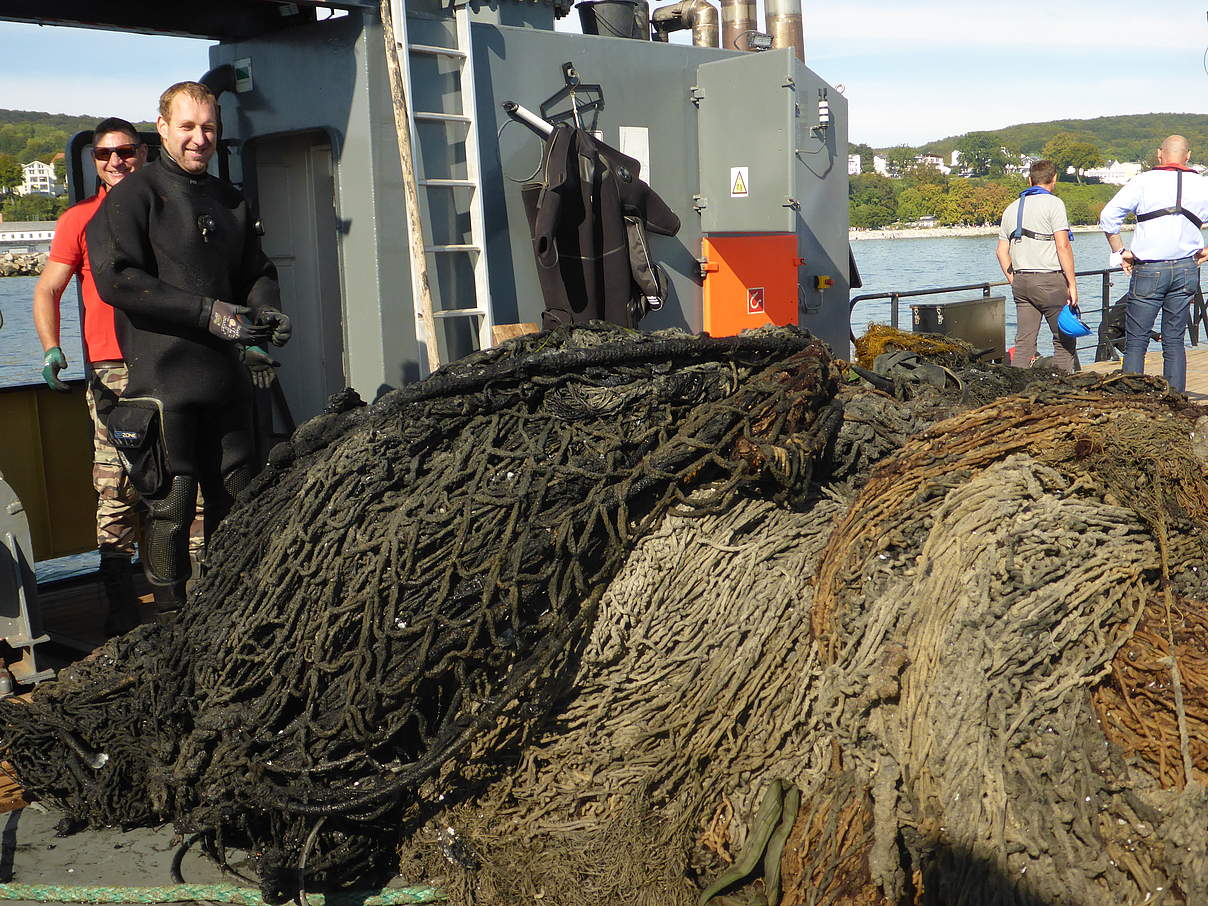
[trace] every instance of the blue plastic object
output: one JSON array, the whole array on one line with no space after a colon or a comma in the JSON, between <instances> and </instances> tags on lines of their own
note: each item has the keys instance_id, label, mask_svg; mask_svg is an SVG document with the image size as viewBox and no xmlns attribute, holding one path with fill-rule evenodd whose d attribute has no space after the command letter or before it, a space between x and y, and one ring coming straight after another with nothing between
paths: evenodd
<instances>
[{"instance_id":1,"label":"blue plastic object","mask_svg":"<svg viewBox=\"0 0 1208 906\"><path fill-rule=\"evenodd\" d=\"M1067 303L1062 309L1058 318L1058 326L1061 333L1075 338L1089 335L1092 331L1073 310Z\"/></svg>"}]
</instances>

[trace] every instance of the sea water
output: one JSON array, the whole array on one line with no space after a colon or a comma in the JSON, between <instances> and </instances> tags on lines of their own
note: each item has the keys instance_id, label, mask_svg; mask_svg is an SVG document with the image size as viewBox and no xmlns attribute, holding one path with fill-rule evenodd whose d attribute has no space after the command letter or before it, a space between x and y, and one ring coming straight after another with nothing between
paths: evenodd
<instances>
[{"instance_id":1,"label":"sea water","mask_svg":"<svg viewBox=\"0 0 1208 906\"><path fill-rule=\"evenodd\" d=\"M38 277L2 277L0 281L0 318L4 319L0 327L0 387L38 383L42 381L43 350L34 327L32 315L33 292ZM68 359L69 367L59 375L66 380L84 378L78 295L75 281L65 290L60 305L60 345Z\"/></svg>"}]
</instances>

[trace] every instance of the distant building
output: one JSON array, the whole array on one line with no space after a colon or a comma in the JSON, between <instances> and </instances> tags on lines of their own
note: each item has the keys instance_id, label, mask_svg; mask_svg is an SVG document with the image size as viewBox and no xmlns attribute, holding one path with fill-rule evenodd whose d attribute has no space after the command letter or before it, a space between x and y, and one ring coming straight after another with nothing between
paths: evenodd
<instances>
[{"instance_id":1,"label":"distant building","mask_svg":"<svg viewBox=\"0 0 1208 906\"><path fill-rule=\"evenodd\" d=\"M848 156L848 176L859 175L862 171L862 165L861 156L858 154L852 154Z\"/></svg>"},{"instance_id":2,"label":"distant building","mask_svg":"<svg viewBox=\"0 0 1208 906\"><path fill-rule=\"evenodd\" d=\"M6 251L23 252L48 249L54 234L55 222L0 222L0 254Z\"/></svg>"},{"instance_id":3,"label":"distant building","mask_svg":"<svg viewBox=\"0 0 1208 906\"><path fill-rule=\"evenodd\" d=\"M1097 179L1103 184L1123 185L1141 172L1144 166L1138 162L1121 162L1112 160L1106 166L1088 169L1083 171L1083 175L1090 178Z\"/></svg>"},{"instance_id":4,"label":"distant building","mask_svg":"<svg viewBox=\"0 0 1208 906\"><path fill-rule=\"evenodd\" d=\"M959 150L953 150L951 153L949 162L951 167L957 167L960 161L961 153Z\"/></svg>"},{"instance_id":5,"label":"distant building","mask_svg":"<svg viewBox=\"0 0 1208 906\"><path fill-rule=\"evenodd\" d=\"M873 160L873 168L876 173L885 176L891 176L887 159L878 155L874 155Z\"/></svg>"},{"instance_id":6,"label":"distant building","mask_svg":"<svg viewBox=\"0 0 1208 906\"><path fill-rule=\"evenodd\" d=\"M1026 154L1021 153L1016 155L1006 155L1011 162L1004 165L1004 173L1028 176L1030 171L1031 165L1039 159Z\"/></svg>"},{"instance_id":7,"label":"distant building","mask_svg":"<svg viewBox=\"0 0 1208 906\"><path fill-rule=\"evenodd\" d=\"M55 194L58 188L52 165L39 161L34 161L22 166L24 179L22 183L14 189L17 195L43 194Z\"/></svg>"},{"instance_id":8,"label":"distant building","mask_svg":"<svg viewBox=\"0 0 1208 906\"><path fill-rule=\"evenodd\" d=\"M951 167L945 165L943 157L939 155L929 154L923 154L915 157L915 162L920 166L930 167L937 170L945 175L949 175L953 171Z\"/></svg>"}]
</instances>

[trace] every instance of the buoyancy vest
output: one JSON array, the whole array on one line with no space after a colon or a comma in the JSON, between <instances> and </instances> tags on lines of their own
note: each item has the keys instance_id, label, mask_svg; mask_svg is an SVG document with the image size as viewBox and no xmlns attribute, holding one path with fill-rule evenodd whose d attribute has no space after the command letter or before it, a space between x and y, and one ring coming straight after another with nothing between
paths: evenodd
<instances>
[{"instance_id":1,"label":"buoyancy vest","mask_svg":"<svg viewBox=\"0 0 1208 906\"><path fill-rule=\"evenodd\" d=\"M1181 204L1183 181L1183 173L1187 172L1186 168L1172 165L1153 168L1159 170L1173 170L1176 174L1176 199L1174 205L1141 214L1136 214L1136 221L1140 223L1166 216L1174 216L1181 215L1185 217L1198 229L1203 226L1202 220L1190 211L1184 208Z\"/></svg>"},{"instance_id":2,"label":"buoyancy vest","mask_svg":"<svg viewBox=\"0 0 1208 906\"><path fill-rule=\"evenodd\" d=\"M1032 186L1020 193L1017 209L1017 221L1016 226L1009 237L1011 241L1018 241L1023 237L1041 241L1054 241L1054 233L1039 233L1023 227L1023 216L1026 197L1038 194L1052 194L1041 186ZM1072 230L1068 230L1070 241L1074 240Z\"/></svg>"}]
</instances>

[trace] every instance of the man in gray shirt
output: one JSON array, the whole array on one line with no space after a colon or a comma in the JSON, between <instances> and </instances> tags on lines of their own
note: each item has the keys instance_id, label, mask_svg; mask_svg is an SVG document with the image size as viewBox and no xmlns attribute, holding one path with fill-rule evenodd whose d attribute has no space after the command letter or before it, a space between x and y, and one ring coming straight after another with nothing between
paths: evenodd
<instances>
[{"instance_id":1,"label":"man in gray shirt","mask_svg":"<svg viewBox=\"0 0 1208 906\"><path fill-rule=\"evenodd\" d=\"M1012 365L1027 368L1036 357L1036 346L1041 320L1047 321L1054 340L1054 365L1067 372L1077 370L1078 363L1075 339L1062 334L1058 328L1058 316L1067 301L1076 311L1078 299L1068 219L1064 203L1053 194L1058 172L1053 162L1042 160L1032 164L1029 174L1030 187L1006 208L1002 217L996 255L1004 274L1011 285L1017 311L1017 333Z\"/></svg>"}]
</instances>

